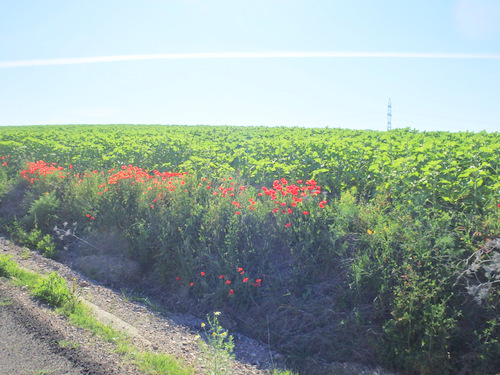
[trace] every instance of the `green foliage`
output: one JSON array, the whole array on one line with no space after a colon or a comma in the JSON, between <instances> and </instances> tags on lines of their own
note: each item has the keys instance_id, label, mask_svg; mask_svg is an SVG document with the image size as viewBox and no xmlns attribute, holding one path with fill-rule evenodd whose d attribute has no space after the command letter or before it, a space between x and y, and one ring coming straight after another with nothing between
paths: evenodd
<instances>
[{"instance_id":1,"label":"green foliage","mask_svg":"<svg viewBox=\"0 0 500 375\"><path fill-rule=\"evenodd\" d=\"M235 357L233 353L234 349L233 337L220 325L218 317L221 312L214 312L213 317L207 315L208 328L204 322L202 325L204 332L204 337L199 339L198 344L203 353L209 375L219 375L230 374L232 373L231 364L231 359Z\"/></svg>"},{"instance_id":2,"label":"green foliage","mask_svg":"<svg viewBox=\"0 0 500 375\"><path fill-rule=\"evenodd\" d=\"M51 235L47 234L46 234L38 241L36 246L38 250L40 250L44 256L50 258L54 258L57 256L58 252L55 245Z\"/></svg>"},{"instance_id":3,"label":"green foliage","mask_svg":"<svg viewBox=\"0 0 500 375\"><path fill-rule=\"evenodd\" d=\"M136 360L139 367L145 374L186 375L193 375L194 371L189 367L187 367L179 363L180 362L173 357L162 353L142 352L136 355Z\"/></svg>"},{"instance_id":4,"label":"green foliage","mask_svg":"<svg viewBox=\"0 0 500 375\"><path fill-rule=\"evenodd\" d=\"M10 234L12 239L33 249L37 249L42 252L43 255L49 258L54 258L57 256L58 252L52 236L48 234L43 235L42 231L38 229L35 222L35 228L28 232L24 228L20 221L15 220L7 229Z\"/></svg>"},{"instance_id":5,"label":"green foliage","mask_svg":"<svg viewBox=\"0 0 500 375\"><path fill-rule=\"evenodd\" d=\"M32 229L29 233L28 232L23 240L21 236L21 238L23 242L24 243L29 247L36 248L39 242L41 242L43 239L42 231L38 229L34 228L36 229Z\"/></svg>"},{"instance_id":6,"label":"green foliage","mask_svg":"<svg viewBox=\"0 0 500 375\"><path fill-rule=\"evenodd\" d=\"M332 129L127 126L82 126L13 128L0 129L0 155L10 155L8 164L0 168L10 179L20 168L26 194L22 203L29 211L25 219L10 226L12 235L50 255L55 249L46 235L57 222L78 223L81 239L113 231L127 243L114 251L139 263L142 270L168 291L183 293L197 312L223 308L238 317L240 327L279 348L303 364L312 358L377 362L407 373L492 373L498 364L498 283L493 249L487 254L486 240L500 237L499 205L500 201L500 133L421 133L407 129L383 132ZM279 190L273 199L263 192L288 178L285 188L311 177L321 188L321 194L306 196L298 203ZM181 175L163 174L160 170L189 172ZM255 317L266 310L266 321Z\"/></svg>"},{"instance_id":7,"label":"green foliage","mask_svg":"<svg viewBox=\"0 0 500 375\"><path fill-rule=\"evenodd\" d=\"M40 197L31 203L29 210L29 215L28 220L43 231L47 232L51 230L57 222L58 218L58 212L60 207L61 201L58 199L53 191L50 192L40 196Z\"/></svg>"},{"instance_id":8,"label":"green foliage","mask_svg":"<svg viewBox=\"0 0 500 375\"><path fill-rule=\"evenodd\" d=\"M69 290L67 288L65 280L55 272L51 272L51 273L41 280L41 282L37 285L33 291L34 295L41 300L53 306L58 307L62 307L71 297Z\"/></svg>"},{"instance_id":9,"label":"green foliage","mask_svg":"<svg viewBox=\"0 0 500 375\"><path fill-rule=\"evenodd\" d=\"M18 270L17 264L11 259L13 257L1 254L0 255L0 277L11 277L16 275Z\"/></svg>"},{"instance_id":10,"label":"green foliage","mask_svg":"<svg viewBox=\"0 0 500 375\"><path fill-rule=\"evenodd\" d=\"M21 243L21 244L25 244L31 247L34 247L39 239L37 236L35 242L31 242L28 238L30 235L23 226L22 222L15 217L13 221L6 225L5 229L10 235L11 240ZM35 236L35 234L32 235Z\"/></svg>"},{"instance_id":11,"label":"green foliage","mask_svg":"<svg viewBox=\"0 0 500 375\"><path fill-rule=\"evenodd\" d=\"M272 371L271 375L294 375L297 374L289 370L283 370L273 369L273 373Z\"/></svg>"}]
</instances>

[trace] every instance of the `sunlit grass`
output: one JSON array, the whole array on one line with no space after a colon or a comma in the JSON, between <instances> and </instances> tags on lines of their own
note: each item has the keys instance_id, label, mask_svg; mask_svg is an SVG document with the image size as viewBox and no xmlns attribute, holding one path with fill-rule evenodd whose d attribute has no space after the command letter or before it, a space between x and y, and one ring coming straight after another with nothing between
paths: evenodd
<instances>
[{"instance_id":1,"label":"sunlit grass","mask_svg":"<svg viewBox=\"0 0 500 375\"><path fill-rule=\"evenodd\" d=\"M103 324L94 317L90 308L86 307L82 303L79 303L69 311L62 306L57 310L66 316L71 323L77 326L88 330L103 340L114 344L118 353L124 357L130 358L144 373L150 374L190 375L194 374L193 370L182 363L174 357L167 354L161 353L142 352L137 350L130 342L129 338L125 333L115 330L111 326ZM15 261L4 255L0 255L0 276L6 277L11 279L14 285L26 287L32 291L36 290L41 284L45 277L37 273L25 270L19 267ZM58 342L61 347L70 347L77 348L78 344L62 340ZM65 289L68 293L72 291Z\"/></svg>"}]
</instances>

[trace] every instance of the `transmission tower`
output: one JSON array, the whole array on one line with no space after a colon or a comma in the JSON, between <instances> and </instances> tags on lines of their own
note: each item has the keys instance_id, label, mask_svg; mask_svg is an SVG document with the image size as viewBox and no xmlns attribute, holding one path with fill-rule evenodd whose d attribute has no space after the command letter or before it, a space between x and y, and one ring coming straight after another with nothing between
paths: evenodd
<instances>
[{"instance_id":1,"label":"transmission tower","mask_svg":"<svg viewBox=\"0 0 500 375\"><path fill-rule=\"evenodd\" d=\"M388 103L387 120L387 130L391 130L392 128L392 108L391 101L390 97Z\"/></svg>"}]
</instances>

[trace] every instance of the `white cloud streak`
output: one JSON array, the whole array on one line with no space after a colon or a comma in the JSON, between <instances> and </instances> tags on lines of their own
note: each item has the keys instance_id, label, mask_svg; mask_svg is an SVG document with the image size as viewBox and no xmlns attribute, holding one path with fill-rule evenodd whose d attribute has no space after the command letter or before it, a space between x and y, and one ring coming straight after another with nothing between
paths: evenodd
<instances>
[{"instance_id":1,"label":"white cloud streak","mask_svg":"<svg viewBox=\"0 0 500 375\"><path fill-rule=\"evenodd\" d=\"M40 66L81 64L128 61L151 60L186 59L256 59L279 58L406 58L429 59L500 59L500 54L456 53L431 53L409 52L344 52L340 51L332 52L315 52L278 51L274 52L222 52L200 53L180 53L158 54L127 55L87 57L67 58L43 59L22 60L12 61L0 61L0 68L10 68Z\"/></svg>"}]
</instances>

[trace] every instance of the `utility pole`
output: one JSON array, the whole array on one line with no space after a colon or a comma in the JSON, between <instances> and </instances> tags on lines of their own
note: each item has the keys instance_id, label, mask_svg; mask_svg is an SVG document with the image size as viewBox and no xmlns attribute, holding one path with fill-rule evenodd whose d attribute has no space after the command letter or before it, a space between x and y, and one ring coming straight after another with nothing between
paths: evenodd
<instances>
[{"instance_id":1,"label":"utility pole","mask_svg":"<svg viewBox=\"0 0 500 375\"><path fill-rule=\"evenodd\" d=\"M392 129L392 110L391 99L389 98L388 104L387 121L387 129L388 131Z\"/></svg>"}]
</instances>

